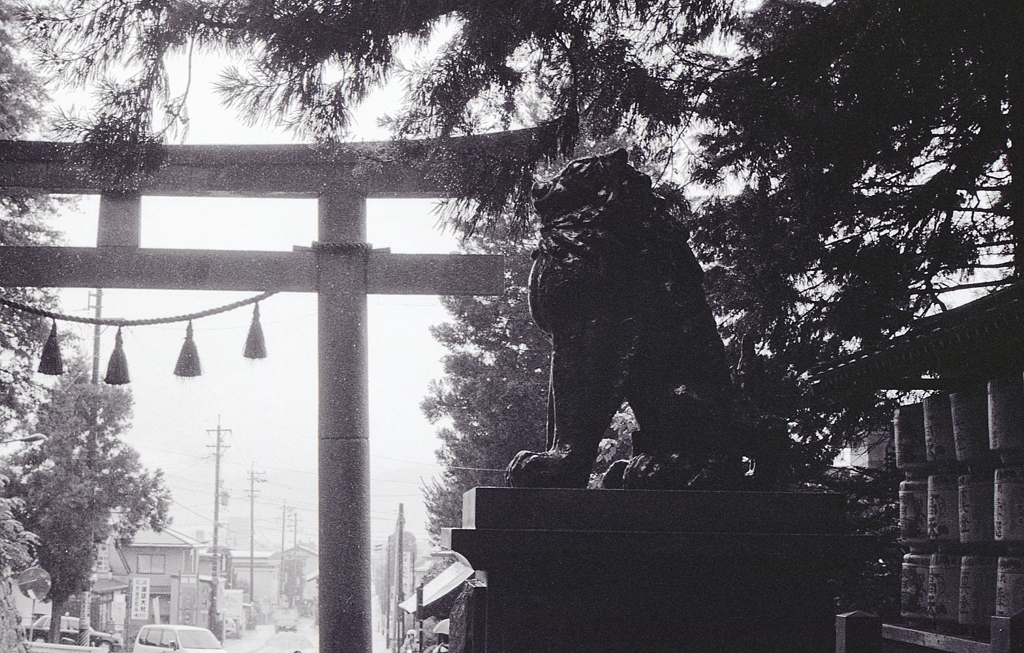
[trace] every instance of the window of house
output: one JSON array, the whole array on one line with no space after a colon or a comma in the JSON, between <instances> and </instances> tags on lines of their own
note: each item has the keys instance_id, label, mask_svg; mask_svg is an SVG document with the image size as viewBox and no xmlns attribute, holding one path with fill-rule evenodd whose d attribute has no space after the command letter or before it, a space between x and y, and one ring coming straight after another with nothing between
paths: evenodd
<instances>
[{"instance_id":1,"label":"window of house","mask_svg":"<svg viewBox=\"0 0 1024 653\"><path fill-rule=\"evenodd\" d=\"M163 554L139 554L137 560L137 573L144 574L166 574L166 556Z\"/></svg>"}]
</instances>

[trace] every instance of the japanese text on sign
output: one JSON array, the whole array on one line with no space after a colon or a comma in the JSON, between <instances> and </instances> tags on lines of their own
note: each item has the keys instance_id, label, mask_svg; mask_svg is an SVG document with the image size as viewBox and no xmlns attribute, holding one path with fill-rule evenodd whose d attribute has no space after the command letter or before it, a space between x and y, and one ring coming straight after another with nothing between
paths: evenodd
<instances>
[{"instance_id":1,"label":"japanese text on sign","mask_svg":"<svg viewBox=\"0 0 1024 653\"><path fill-rule=\"evenodd\" d=\"M132 583L131 612L131 619L138 620L147 620L149 615L149 602L150 578L133 578Z\"/></svg>"}]
</instances>

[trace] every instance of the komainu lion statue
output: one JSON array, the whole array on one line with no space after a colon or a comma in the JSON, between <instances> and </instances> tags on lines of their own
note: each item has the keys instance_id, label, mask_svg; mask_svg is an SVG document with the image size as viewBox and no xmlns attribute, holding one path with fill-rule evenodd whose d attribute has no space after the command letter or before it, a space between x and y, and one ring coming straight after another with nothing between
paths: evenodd
<instances>
[{"instance_id":1,"label":"komainu lion statue","mask_svg":"<svg viewBox=\"0 0 1024 653\"><path fill-rule=\"evenodd\" d=\"M535 322L552 340L552 353L548 407L548 451L519 453L508 466L505 478L511 487L586 488L601 439L624 399L629 402L640 428L633 436L634 457L627 463L616 464L605 476L604 487L679 489L706 486L702 478L743 475L730 417L733 393L724 347L702 287L703 271L687 243L689 233L664 199L652 191L650 178L630 167L625 149L574 161L552 180L533 184L533 202L541 221L540 239L529 281L530 311Z\"/></svg>"}]
</instances>

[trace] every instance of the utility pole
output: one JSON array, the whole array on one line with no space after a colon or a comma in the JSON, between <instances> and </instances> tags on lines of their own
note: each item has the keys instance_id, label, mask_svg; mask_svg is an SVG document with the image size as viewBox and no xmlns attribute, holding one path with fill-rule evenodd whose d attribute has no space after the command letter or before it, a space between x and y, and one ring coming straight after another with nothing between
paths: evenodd
<instances>
[{"instance_id":1,"label":"utility pole","mask_svg":"<svg viewBox=\"0 0 1024 653\"><path fill-rule=\"evenodd\" d=\"M89 646L89 632L91 628L91 590L92 576L90 575L89 587L82 594L82 604L79 621L79 646ZM101 342L101 324L94 325L91 382L94 386L99 383L100 348ZM100 319L102 315L102 289L97 288L94 293L90 293L90 300L96 300L93 305L95 318ZM95 552L95 544L91 528L90 530L90 541L91 553Z\"/></svg>"},{"instance_id":2,"label":"utility pole","mask_svg":"<svg viewBox=\"0 0 1024 653\"><path fill-rule=\"evenodd\" d=\"M255 487L256 482L265 482L267 481L256 473L254 463L251 463L249 496L250 500L250 549L249 572L249 599L251 603L256 604L254 577L254 541L255 525L254 510L256 492Z\"/></svg>"},{"instance_id":3,"label":"utility pole","mask_svg":"<svg viewBox=\"0 0 1024 653\"><path fill-rule=\"evenodd\" d=\"M99 324L94 325L92 367L91 384L98 384L99 380L100 356L101 331L102 326ZM102 316L102 307L103 289L97 288L94 293L90 293L90 299L94 299L95 318L100 319Z\"/></svg>"},{"instance_id":4,"label":"utility pole","mask_svg":"<svg viewBox=\"0 0 1024 653\"><path fill-rule=\"evenodd\" d=\"M279 599L283 604L284 594L285 557L285 544L286 518L286 513L287 511L285 502L282 502L282 515L281 538L281 555L279 579Z\"/></svg>"},{"instance_id":5,"label":"utility pole","mask_svg":"<svg viewBox=\"0 0 1024 653\"><path fill-rule=\"evenodd\" d=\"M394 608L394 634L395 651L399 650L404 642L404 617L399 606L404 600L403 576L404 558L403 546L404 542L404 504L400 503L396 528L396 568L395 576L396 582Z\"/></svg>"},{"instance_id":6,"label":"utility pole","mask_svg":"<svg viewBox=\"0 0 1024 653\"><path fill-rule=\"evenodd\" d=\"M296 607L296 599L303 596L303 589L302 580L299 574L299 559L297 547L298 517L298 508L292 510L293 520L293 563L294 591L291 595L290 600L290 607Z\"/></svg>"},{"instance_id":7,"label":"utility pole","mask_svg":"<svg viewBox=\"0 0 1024 653\"><path fill-rule=\"evenodd\" d=\"M213 536L212 542L213 550L213 593L210 604L211 629L218 638L222 638L221 620L219 618L218 595L220 587L220 558L218 537L220 505L221 501L220 486L220 471L222 452L225 447L223 440L223 433L231 433L231 429L221 429L220 416L219 416L216 430L208 429L207 433L216 433L215 456L215 480Z\"/></svg>"}]
</instances>

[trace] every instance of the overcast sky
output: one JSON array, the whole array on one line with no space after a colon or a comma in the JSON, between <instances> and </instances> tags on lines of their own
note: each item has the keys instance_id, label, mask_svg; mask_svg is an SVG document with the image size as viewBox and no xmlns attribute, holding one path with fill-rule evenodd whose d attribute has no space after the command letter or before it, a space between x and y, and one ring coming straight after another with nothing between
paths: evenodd
<instances>
[{"instance_id":1,"label":"overcast sky","mask_svg":"<svg viewBox=\"0 0 1024 653\"><path fill-rule=\"evenodd\" d=\"M135 401L133 427L124 438L139 450L147 467L163 469L174 498L172 528L191 535L202 530L208 539L212 530L215 430L220 422L226 447L222 464L222 487L231 496L220 523L235 527L237 548L249 549L249 474L253 467L265 482L256 484L256 549L275 549L280 546L282 503L289 507L286 543L292 545L296 515L299 541L316 538L316 308L313 294L290 293L273 296L259 306L270 357L254 363L240 356L252 314L251 307L196 321L193 328L205 375L194 379L179 379L171 374L184 337L185 324L126 328L124 339ZM398 504L404 502L410 531L425 533L420 481L439 473L433 453L440 443L418 409L430 380L442 376L439 359L446 352L428 333L429 326L447 320L436 296L369 296L371 478L373 540L380 543L394 527ZM143 202L142 247L257 250L291 250L294 245L309 245L316 237L316 206L313 200L146 197ZM397 253L447 253L455 250L455 239L437 227L430 200L370 200L368 212L368 241ZM268 128L247 128L231 112L221 109L208 91L210 79L221 63L200 60L194 65L187 144L294 142L288 134ZM176 315L214 307L256 294L191 291L135 291L107 289L103 297L103 316L133 319ZM98 198L86 197L55 225L67 233L69 245L95 246ZM377 97L357 115L356 140L382 140L388 137L374 125L383 108L395 106L400 96L395 88ZM89 290L63 290L62 310L73 315L90 315ZM91 353L92 327L64 322L59 328L80 333L85 350ZM113 345L114 329L104 330L101 354L101 376Z\"/></svg>"}]
</instances>

